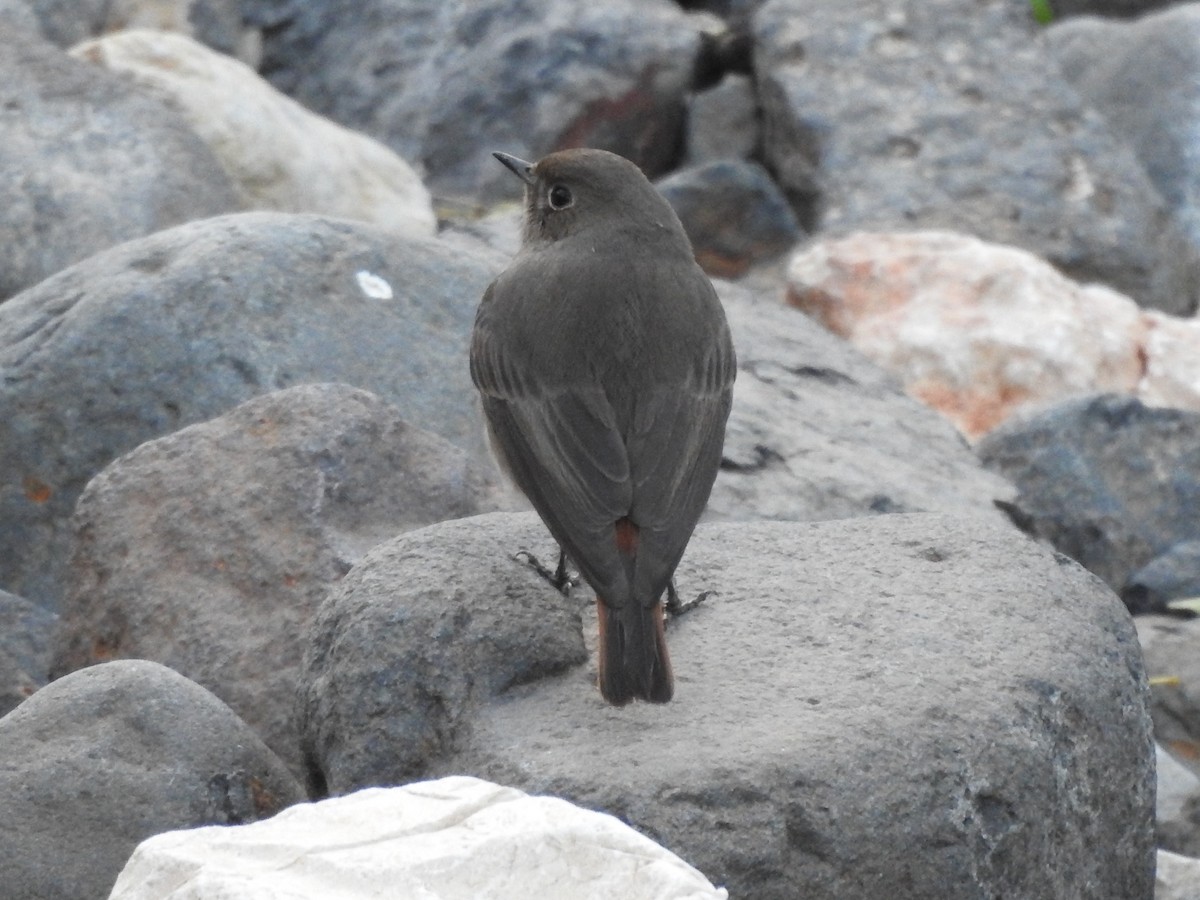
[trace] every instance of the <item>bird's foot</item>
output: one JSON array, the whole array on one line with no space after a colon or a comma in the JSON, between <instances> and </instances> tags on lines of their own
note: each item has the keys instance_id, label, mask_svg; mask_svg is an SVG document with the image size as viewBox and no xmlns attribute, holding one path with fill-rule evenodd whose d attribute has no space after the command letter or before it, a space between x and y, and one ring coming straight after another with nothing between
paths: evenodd
<instances>
[{"instance_id":1,"label":"bird's foot","mask_svg":"<svg viewBox=\"0 0 1200 900\"><path fill-rule=\"evenodd\" d=\"M674 578L668 584L666 594L665 609L668 619L668 623L672 622L693 610L716 592L705 590L689 601L681 601L674 583Z\"/></svg>"},{"instance_id":2,"label":"bird's foot","mask_svg":"<svg viewBox=\"0 0 1200 900\"><path fill-rule=\"evenodd\" d=\"M514 554L514 559L529 566L541 577L564 596L569 597L572 588L579 586L580 582L579 576L568 571L565 553L560 550L559 560L556 569L552 571L540 562L540 560L528 551L522 550Z\"/></svg>"}]
</instances>

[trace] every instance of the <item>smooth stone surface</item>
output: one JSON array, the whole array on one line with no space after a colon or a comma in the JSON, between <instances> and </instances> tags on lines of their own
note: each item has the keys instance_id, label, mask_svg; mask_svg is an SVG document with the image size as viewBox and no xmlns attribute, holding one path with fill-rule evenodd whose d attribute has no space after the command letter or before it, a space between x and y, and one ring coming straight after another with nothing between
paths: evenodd
<instances>
[{"instance_id":1,"label":"smooth stone surface","mask_svg":"<svg viewBox=\"0 0 1200 900\"><path fill-rule=\"evenodd\" d=\"M145 838L165 831L211 824L238 824L264 818L305 798L284 765L228 707L197 685L155 662L124 660L82 670L48 685L0 720L0 866L0 897L36 900L103 900L135 847Z\"/></svg>"},{"instance_id":2,"label":"smooth stone surface","mask_svg":"<svg viewBox=\"0 0 1200 900\"><path fill-rule=\"evenodd\" d=\"M307 731L327 785L335 794L430 774L468 773L618 814L739 896L770 898L985 896L1130 898L1148 896L1153 882L1154 767L1146 682L1133 624L1119 600L1093 576L1004 525L963 516L887 516L811 524L745 523L700 526L677 578L683 597L710 590L708 601L669 629L677 698L665 706L608 707L597 694L594 671L561 649L579 641L580 612L509 554L522 547L551 560L552 545L533 514L497 514L433 526L379 546L348 574L322 610L305 666Z\"/></svg>"}]
</instances>

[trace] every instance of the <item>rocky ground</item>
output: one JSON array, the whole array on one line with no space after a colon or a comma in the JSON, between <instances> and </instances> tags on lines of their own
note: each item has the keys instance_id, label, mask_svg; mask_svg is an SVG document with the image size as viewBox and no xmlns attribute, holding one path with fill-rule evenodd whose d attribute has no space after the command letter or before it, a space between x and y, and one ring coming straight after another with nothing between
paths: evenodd
<instances>
[{"instance_id":1,"label":"rocky ground","mask_svg":"<svg viewBox=\"0 0 1200 900\"><path fill-rule=\"evenodd\" d=\"M255 822L305 800L453 775L473 776L613 814L682 858L696 896L775 897L1193 898L1200 896L1200 620L1187 611L1200 582L1200 4L1124 0L621 0L597 5L564 0L0 0L0 655L0 897L105 898L139 841L168 830ZM740 365L722 465L707 514L678 572L681 591L710 597L670 629L678 696L668 707L606 708L594 688L594 614L586 589L561 597L513 554L556 555L544 528L502 481L488 452L465 358L476 303L518 245L518 183L489 156L496 149L531 158L568 146L603 146L637 161L675 206L727 308Z\"/></svg>"}]
</instances>

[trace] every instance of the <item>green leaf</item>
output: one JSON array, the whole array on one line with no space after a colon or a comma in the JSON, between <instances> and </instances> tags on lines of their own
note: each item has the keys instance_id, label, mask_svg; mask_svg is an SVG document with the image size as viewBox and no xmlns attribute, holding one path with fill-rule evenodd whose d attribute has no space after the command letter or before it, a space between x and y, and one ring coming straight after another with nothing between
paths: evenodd
<instances>
[{"instance_id":1,"label":"green leaf","mask_svg":"<svg viewBox=\"0 0 1200 900\"><path fill-rule=\"evenodd\" d=\"M1030 0L1030 6L1034 17L1037 22L1042 25L1046 25L1052 22L1054 18L1054 12L1049 0Z\"/></svg>"}]
</instances>

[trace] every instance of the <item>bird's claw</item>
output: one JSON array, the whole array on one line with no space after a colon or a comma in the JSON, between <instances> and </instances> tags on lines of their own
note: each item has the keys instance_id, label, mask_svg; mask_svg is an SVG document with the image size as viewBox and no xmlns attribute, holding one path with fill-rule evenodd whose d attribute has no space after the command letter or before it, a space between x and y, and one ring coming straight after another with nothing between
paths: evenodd
<instances>
[{"instance_id":1,"label":"bird's claw","mask_svg":"<svg viewBox=\"0 0 1200 900\"><path fill-rule=\"evenodd\" d=\"M521 550L512 556L514 560L521 562L530 567L553 587L566 597L570 596L571 589L580 585L580 580L578 576L568 572L565 553L560 551L559 561L556 569L552 571L540 562L538 558L528 551Z\"/></svg>"},{"instance_id":2,"label":"bird's claw","mask_svg":"<svg viewBox=\"0 0 1200 900\"><path fill-rule=\"evenodd\" d=\"M705 591L688 601L681 601L672 578L668 585L666 593L665 610L668 618L668 622L673 621L681 617L686 613L693 610L715 593L714 591Z\"/></svg>"}]
</instances>

